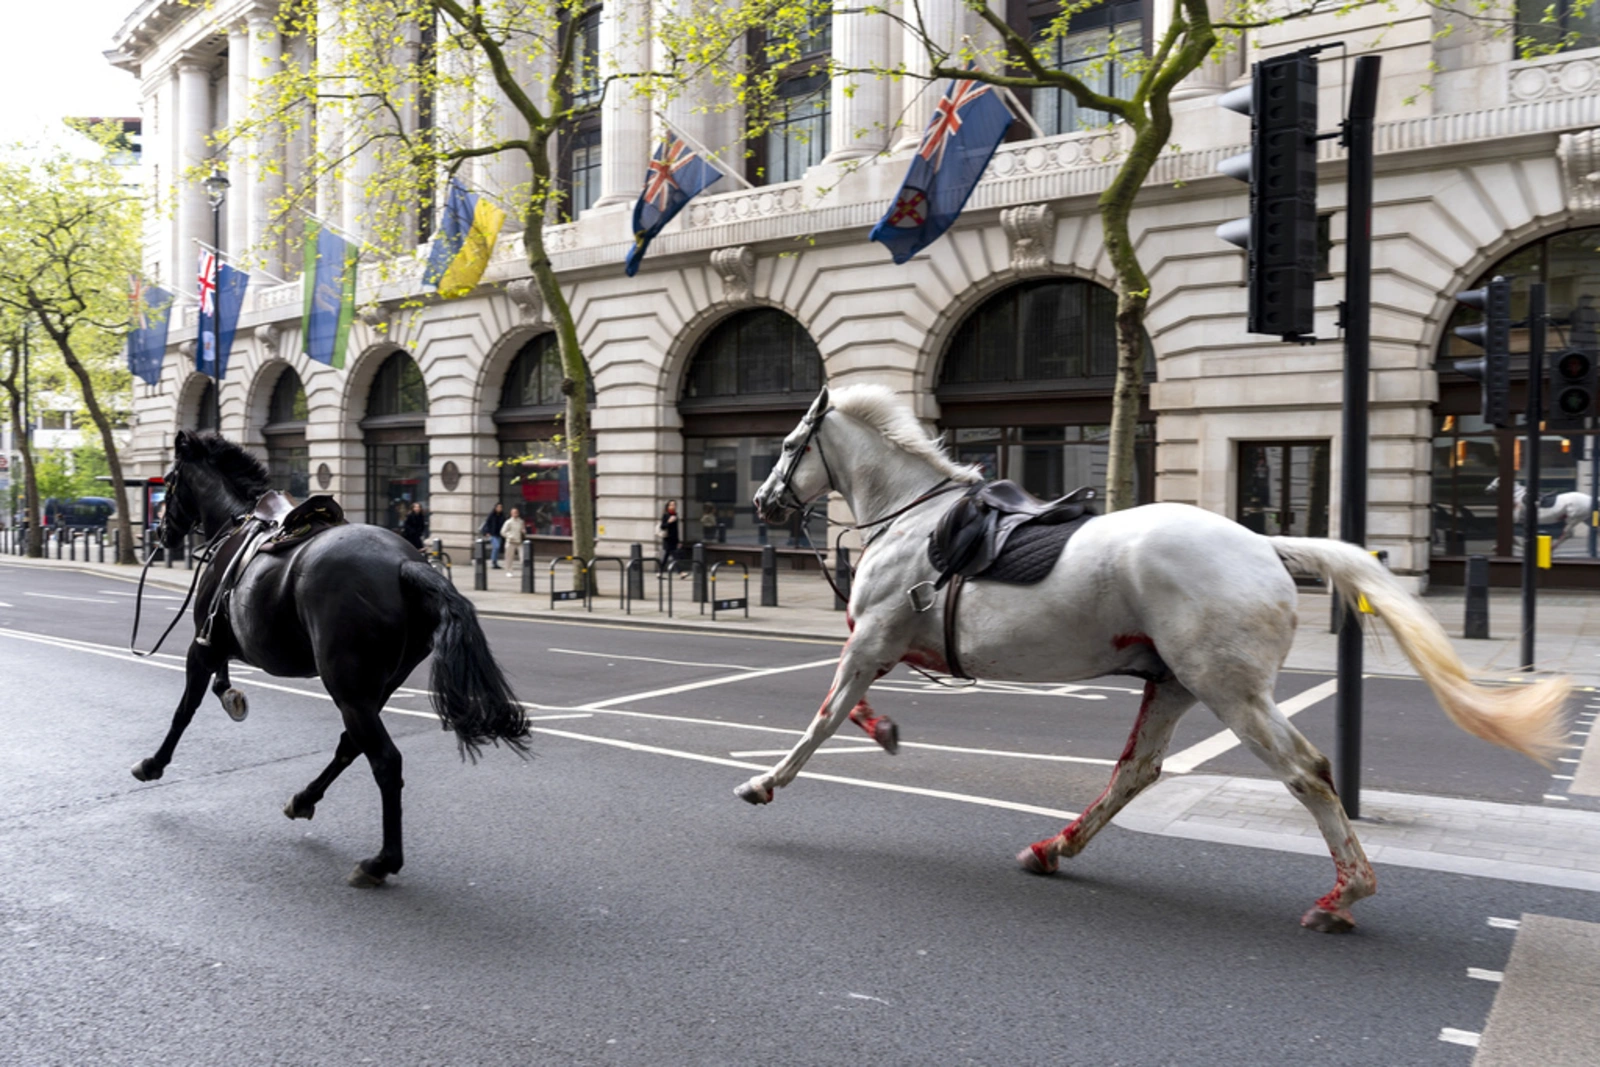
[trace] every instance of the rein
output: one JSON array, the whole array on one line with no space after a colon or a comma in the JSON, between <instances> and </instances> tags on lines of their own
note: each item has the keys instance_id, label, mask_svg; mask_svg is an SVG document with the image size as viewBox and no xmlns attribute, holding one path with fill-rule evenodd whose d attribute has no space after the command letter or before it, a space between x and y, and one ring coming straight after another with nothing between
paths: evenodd
<instances>
[{"instance_id":1,"label":"rein","mask_svg":"<svg viewBox=\"0 0 1600 1067\"><path fill-rule=\"evenodd\" d=\"M148 571L156 558L156 553L152 552L147 559L141 572L136 595L135 612L129 644L129 652L136 657L145 658L155 654L185 614L194 595L200 578L223 541L240 527L242 520L242 515L222 528L202 548L197 555L200 566L196 567L190 586L182 604L173 617L172 621L148 652L140 652L135 648L142 611L142 602ZM160 547L163 557L169 550L163 543Z\"/></svg>"}]
</instances>

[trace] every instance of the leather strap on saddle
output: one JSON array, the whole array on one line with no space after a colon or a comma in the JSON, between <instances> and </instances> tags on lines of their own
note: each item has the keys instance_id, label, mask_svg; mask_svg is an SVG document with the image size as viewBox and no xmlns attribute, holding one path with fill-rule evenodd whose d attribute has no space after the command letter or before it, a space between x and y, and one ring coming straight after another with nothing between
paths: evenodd
<instances>
[{"instance_id":1,"label":"leather strap on saddle","mask_svg":"<svg viewBox=\"0 0 1600 1067\"><path fill-rule=\"evenodd\" d=\"M978 577L998 560L1013 532L1024 525L1054 525L1072 522L1092 513L1088 504L1096 496L1094 488L1082 487L1054 501L1040 501L1011 480L975 484L946 511L930 535L929 558L939 575L934 588L942 587L956 576Z\"/></svg>"},{"instance_id":2,"label":"leather strap on saddle","mask_svg":"<svg viewBox=\"0 0 1600 1067\"><path fill-rule=\"evenodd\" d=\"M966 672L960 663L956 625L957 613L960 593L967 579L961 574L950 575L946 590L946 598L944 610L943 629L946 665L951 676L961 679L972 680Z\"/></svg>"},{"instance_id":3,"label":"leather strap on saddle","mask_svg":"<svg viewBox=\"0 0 1600 1067\"><path fill-rule=\"evenodd\" d=\"M274 553L286 551L331 528L347 524L342 508L331 494L314 495L283 513L278 521L280 529L259 547L261 552ZM267 496L283 496L273 492ZM262 509L258 500L257 513Z\"/></svg>"}]
</instances>

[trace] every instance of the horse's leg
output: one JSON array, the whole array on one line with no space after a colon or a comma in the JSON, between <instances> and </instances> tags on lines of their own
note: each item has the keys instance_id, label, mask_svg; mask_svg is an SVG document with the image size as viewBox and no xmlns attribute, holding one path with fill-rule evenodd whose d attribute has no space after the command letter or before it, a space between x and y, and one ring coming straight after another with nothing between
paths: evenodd
<instances>
[{"instance_id":1,"label":"horse's leg","mask_svg":"<svg viewBox=\"0 0 1600 1067\"><path fill-rule=\"evenodd\" d=\"M863 730L868 736L879 744L890 755L896 754L898 747L898 727L888 715L876 713L864 698L849 712L849 719Z\"/></svg>"},{"instance_id":2,"label":"horse's leg","mask_svg":"<svg viewBox=\"0 0 1600 1067\"><path fill-rule=\"evenodd\" d=\"M1207 704L1253 753L1267 763L1312 815L1324 837L1336 866L1336 883L1332 890L1317 901L1302 917L1301 925L1323 932L1347 932L1356 925L1348 909L1356 901L1372 895L1377 887L1374 871L1352 829L1334 787L1329 760L1310 744L1278 709L1269 689L1243 700L1224 701L1207 699Z\"/></svg>"},{"instance_id":3,"label":"horse's leg","mask_svg":"<svg viewBox=\"0 0 1600 1067\"><path fill-rule=\"evenodd\" d=\"M798 743L773 770L754 777L736 788L736 794L751 804L768 804L775 796L775 789L789 784L820 745L830 737L862 700L871 684L892 669L896 657L883 655L877 643L863 637L864 624L858 619L856 630L843 650L833 684L818 713Z\"/></svg>"},{"instance_id":4,"label":"horse's leg","mask_svg":"<svg viewBox=\"0 0 1600 1067\"><path fill-rule=\"evenodd\" d=\"M327 767L304 789L293 796L284 809L284 814L291 819L303 818L309 820L313 818L316 804L323 798L328 787L360 754L360 750L348 730L341 733L334 757Z\"/></svg>"},{"instance_id":5,"label":"horse's leg","mask_svg":"<svg viewBox=\"0 0 1600 1067\"><path fill-rule=\"evenodd\" d=\"M335 698L343 714L347 736L359 752L366 754L381 795L382 823L382 844L379 852L373 857L359 861L348 880L349 885L361 888L375 887L383 884L387 876L400 871L404 862L402 839L402 757L379 717L387 693L369 705L348 702L336 694ZM345 743L342 737L341 752Z\"/></svg>"},{"instance_id":6,"label":"horse's leg","mask_svg":"<svg viewBox=\"0 0 1600 1067\"><path fill-rule=\"evenodd\" d=\"M205 691L206 685L216 670L211 649L192 642L186 656L186 685L165 738L154 755L139 762L132 769L133 776L140 781L149 781L161 778L167 765L171 762L178 742L191 721Z\"/></svg>"},{"instance_id":7,"label":"horse's leg","mask_svg":"<svg viewBox=\"0 0 1600 1067\"><path fill-rule=\"evenodd\" d=\"M226 712L234 722L243 722L248 714L248 703L244 694L231 686L228 670L228 661L224 658L217 666L215 679L211 687L213 692L220 700Z\"/></svg>"},{"instance_id":8,"label":"horse's leg","mask_svg":"<svg viewBox=\"0 0 1600 1067\"><path fill-rule=\"evenodd\" d=\"M1082 851L1093 837L1135 796L1159 777L1161 764L1174 729L1181 716L1195 703L1195 697L1174 679L1162 682L1146 681L1142 703L1136 720L1106 788L1074 821L1055 836L1035 843L1022 850L1017 859L1028 870L1042 875L1057 871L1060 858L1070 858Z\"/></svg>"}]
</instances>

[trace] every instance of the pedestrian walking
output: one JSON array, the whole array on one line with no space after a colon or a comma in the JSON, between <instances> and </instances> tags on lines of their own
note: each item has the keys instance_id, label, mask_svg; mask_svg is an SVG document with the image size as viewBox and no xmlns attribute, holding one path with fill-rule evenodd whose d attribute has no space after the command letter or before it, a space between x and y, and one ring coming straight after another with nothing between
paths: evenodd
<instances>
[{"instance_id":1,"label":"pedestrian walking","mask_svg":"<svg viewBox=\"0 0 1600 1067\"><path fill-rule=\"evenodd\" d=\"M401 532L403 538L415 548L422 550L428 526L428 517L422 503L414 502L404 520Z\"/></svg>"},{"instance_id":2,"label":"pedestrian walking","mask_svg":"<svg viewBox=\"0 0 1600 1067\"><path fill-rule=\"evenodd\" d=\"M676 557L680 541L680 523L675 501L668 501L658 524L658 529L661 535L662 547L661 569L668 567Z\"/></svg>"},{"instance_id":3,"label":"pedestrian walking","mask_svg":"<svg viewBox=\"0 0 1600 1067\"><path fill-rule=\"evenodd\" d=\"M718 519L715 505L707 500L703 505L699 520L702 544L715 544L717 540Z\"/></svg>"},{"instance_id":4,"label":"pedestrian walking","mask_svg":"<svg viewBox=\"0 0 1600 1067\"><path fill-rule=\"evenodd\" d=\"M500 569L499 559L503 544L501 529L506 520L503 505L497 502L480 527L480 535L487 538L490 542L491 547L490 562L493 569Z\"/></svg>"},{"instance_id":5,"label":"pedestrian walking","mask_svg":"<svg viewBox=\"0 0 1600 1067\"><path fill-rule=\"evenodd\" d=\"M501 527L500 534L506 544L506 558L508 567L514 565L520 567L523 561L524 542L526 533L526 524L517 507L511 507L509 516Z\"/></svg>"}]
</instances>

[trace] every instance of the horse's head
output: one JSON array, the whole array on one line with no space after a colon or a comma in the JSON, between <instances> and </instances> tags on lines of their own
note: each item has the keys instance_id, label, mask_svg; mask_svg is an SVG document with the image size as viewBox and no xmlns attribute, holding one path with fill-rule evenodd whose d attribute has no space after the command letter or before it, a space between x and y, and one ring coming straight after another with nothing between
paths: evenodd
<instances>
[{"instance_id":1,"label":"horse's head","mask_svg":"<svg viewBox=\"0 0 1600 1067\"><path fill-rule=\"evenodd\" d=\"M198 435L181 429L175 439L173 467L164 476L164 492L157 532L158 542L169 548L176 548L184 538L200 526L202 520L196 484L206 477L200 471L203 466L204 446Z\"/></svg>"},{"instance_id":2,"label":"horse's head","mask_svg":"<svg viewBox=\"0 0 1600 1067\"><path fill-rule=\"evenodd\" d=\"M163 545L176 548L191 532L211 533L247 509L271 485L265 468L244 450L212 432L179 431L174 446L174 465L165 477L165 495L157 535Z\"/></svg>"},{"instance_id":3,"label":"horse's head","mask_svg":"<svg viewBox=\"0 0 1600 1067\"><path fill-rule=\"evenodd\" d=\"M818 435L830 410L828 388L824 386L803 419L784 440L781 455L766 479L754 495L753 503L758 516L769 524L786 522L792 514L829 490L833 480Z\"/></svg>"}]
</instances>

